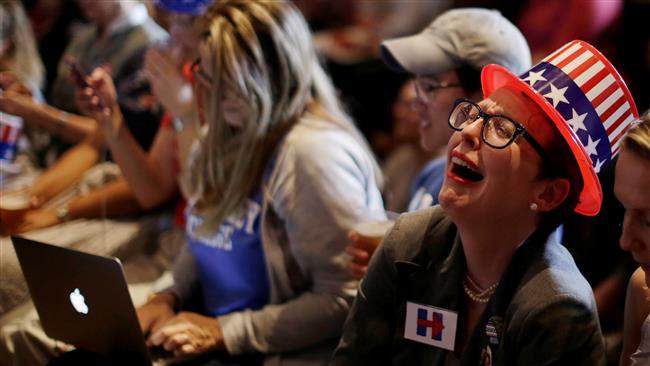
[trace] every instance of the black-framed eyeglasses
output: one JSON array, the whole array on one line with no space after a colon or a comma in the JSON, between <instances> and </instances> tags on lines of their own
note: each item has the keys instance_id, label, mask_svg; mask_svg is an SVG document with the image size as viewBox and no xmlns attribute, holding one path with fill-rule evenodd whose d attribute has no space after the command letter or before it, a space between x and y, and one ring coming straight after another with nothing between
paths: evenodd
<instances>
[{"instance_id":1,"label":"black-framed eyeglasses","mask_svg":"<svg viewBox=\"0 0 650 366\"><path fill-rule=\"evenodd\" d=\"M415 77L415 90L418 97L422 97L427 99L431 99L436 92L443 89L459 87L463 86L459 83L438 82L421 77Z\"/></svg>"},{"instance_id":2,"label":"black-framed eyeglasses","mask_svg":"<svg viewBox=\"0 0 650 366\"><path fill-rule=\"evenodd\" d=\"M212 84L213 80L211 76L206 73L201 66L201 58L199 57L192 63L190 69L193 75L195 82L197 82L204 86L209 88Z\"/></svg>"},{"instance_id":3,"label":"black-framed eyeglasses","mask_svg":"<svg viewBox=\"0 0 650 366\"><path fill-rule=\"evenodd\" d=\"M449 126L456 131L462 131L467 126L481 118L483 119L483 123L481 131L481 139L489 146L496 149L501 149L505 148L513 142L521 134L539 154L544 159L546 155L542 147L526 130L523 125L506 116L489 114L483 111L478 104L464 98L456 100L448 120Z\"/></svg>"}]
</instances>

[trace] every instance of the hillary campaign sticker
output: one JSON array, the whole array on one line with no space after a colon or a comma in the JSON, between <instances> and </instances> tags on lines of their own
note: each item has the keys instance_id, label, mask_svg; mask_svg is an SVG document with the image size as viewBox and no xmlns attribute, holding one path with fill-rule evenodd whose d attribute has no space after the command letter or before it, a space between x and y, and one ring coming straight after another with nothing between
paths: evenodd
<instances>
[{"instance_id":1,"label":"hillary campaign sticker","mask_svg":"<svg viewBox=\"0 0 650 366\"><path fill-rule=\"evenodd\" d=\"M411 340L452 351L454 350L457 322L457 313L440 308L409 302L407 302L407 310L405 324L405 332L404 337Z\"/></svg>"}]
</instances>

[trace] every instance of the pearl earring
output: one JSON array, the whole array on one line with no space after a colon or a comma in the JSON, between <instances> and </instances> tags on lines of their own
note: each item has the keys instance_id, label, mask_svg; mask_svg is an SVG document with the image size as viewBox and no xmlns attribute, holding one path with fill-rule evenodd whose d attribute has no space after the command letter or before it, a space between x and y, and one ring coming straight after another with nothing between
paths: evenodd
<instances>
[{"instance_id":1,"label":"pearl earring","mask_svg":"<svg viewBox=\"0 0 650 366\"><path fill-rule=\"evenodd\" d=\"M529 206L530 210L535 211L537 211L538 207L537 203L531 202Z\"/></svg>"}]
</instances>

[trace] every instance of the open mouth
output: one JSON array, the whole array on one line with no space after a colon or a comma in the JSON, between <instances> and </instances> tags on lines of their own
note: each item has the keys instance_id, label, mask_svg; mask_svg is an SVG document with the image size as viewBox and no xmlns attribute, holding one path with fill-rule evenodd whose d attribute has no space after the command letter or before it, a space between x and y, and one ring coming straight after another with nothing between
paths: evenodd
<instances>
[{"instance_id":1,"label":"open mouth","mask_svg":"<svg viewBox=\"0 0 650 366\"><path fill-rule=\"evenodd\" d=\"M483 175L479 172L471 167L468 163L457 157L452 157L451 162L451 172L459 177L468 181L475 182L481 181L483 179Z\"/></svg>"}]
</instances>

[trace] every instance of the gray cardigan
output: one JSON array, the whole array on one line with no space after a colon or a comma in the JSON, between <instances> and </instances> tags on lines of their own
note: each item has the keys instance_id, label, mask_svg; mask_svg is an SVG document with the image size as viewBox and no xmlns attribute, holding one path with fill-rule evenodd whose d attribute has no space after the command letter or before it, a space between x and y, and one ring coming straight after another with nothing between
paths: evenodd
<instances>
[{"instance_id":1,"label":"gray cardigan","mask_svg":"<svg viewBox=\"0 0 650 366\"><path fill-rule=\"evenodd\" d=\"M449 351L404 339L405 306L407 301L455 311L461 316L466 299L462 286L466 265L465 258L456 227L439 205L402 216L374 255L345 325L344 332L333 358L332 365L444 365ZM489 353L493 365L605 365L605 349L591 288L578 270L569 252L554 240L556 236L537 231L515 253L485 311L467 342L460 361L461 365L484 365L484 354Z\"/></svg>"},{"instance_id":2,"label":"gray cardigan","mask_svg":"<svg viewBox=\"0 0 650 366\"><path fill-rule=\"evenodd\" d=\"M378 189L371 157L350 134L330 123L313 118L303 118L288 134L279 149L275 165L265 186L262 214L262 240L270 285L270 303L258 311L239 311L219 317L226 348L232 354L259 352L266 354L265 365L326 365L338 339L351 302L356 293L356 282L352 279L346 266L349 257L343 252L347 241L347 231L356 223L371 219L384 219L382 199ZM190 300L199 278L192 255L185 247L174 268L175 285L172 290L184 304Z\"/></svg>"}]
</instances>

